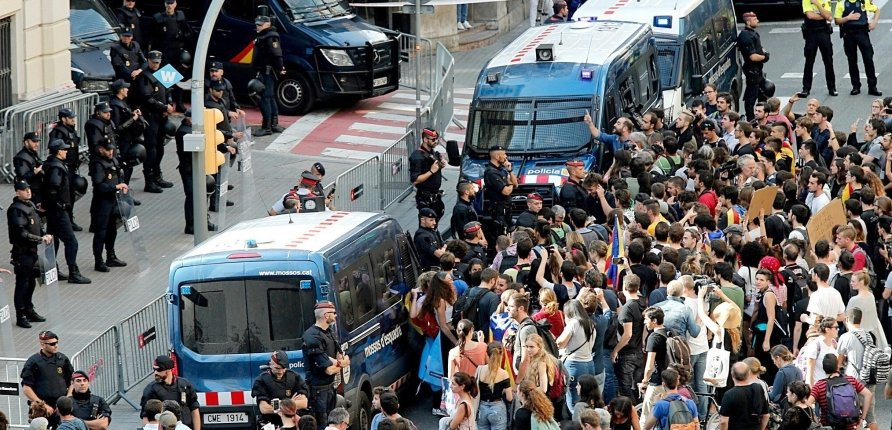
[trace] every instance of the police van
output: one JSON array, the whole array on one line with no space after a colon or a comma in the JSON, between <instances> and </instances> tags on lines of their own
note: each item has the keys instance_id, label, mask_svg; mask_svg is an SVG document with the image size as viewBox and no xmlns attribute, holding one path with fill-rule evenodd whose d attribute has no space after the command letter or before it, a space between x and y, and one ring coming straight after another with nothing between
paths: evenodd
<instances>
[{"instance_id":1,"label":"police van","mask_svg":"<svg viewBox=\"0 0 892 430\"><path fill-rule=\"evenodd\" d=\"M485 168L489 161L488 148L497 144L505 147L520 182L512 194L512 213L517 214L525 208L525 195L534 191L540 193L547 204L553 201L567 176L565 162L573 157L583 161L587 170L606 170L604 147L591 134L583 119L588 110L596 126L610 130L615 119L630 112L639 112L661 105L660 76L653 36L649 26L638 23L597 21L554 24L529 29L489 61L479 75L470 108L461 167L462 178L482 185ZM480 192L477 209L486 207Z\"/></svg>"},{"instance_id":2,"label":"police van","mask_svg":"<svg viewBox=\"0 0 892 430\"><path fill-rule=\"evenodd\" d=\"M302 335L314 322L314 304L322 300L334 301L337 311L335 334L352 363L336 377L336 390L351 403L352 422L369 429L373 386L402 386L417 366L417 356L411 353L408 337L408 313L403 304L403 295L415 286L417 261L408 236L394 219L384 214L356 212L320 212L294 215L283 215L242 222L211 238L175 260L170 268L168 291L171 352L178 374L192 382L198 392L203 428L255 428L259 412L251 395L252 384L274 350L286 350L291 370L303 374Z\"/></svg>"},{"instance_id":3,"label":"police van","mask_svg":"<svg viewBox=\"0 0 892 430\"><path fill-rule=\"evenodd\" d=\"M318 100L341 96L360 98L376 97L396 90L399 86L400 47L397 33L371 24L358 17L346 3L338 0L226 0L219 15L209 45L208 55L224 63L225 76L231 80L238 94L247 94L246 83L256 75L251 66L256 34L254 20L258 13L258 6L265 6L280 36L287 75L278 77L275 93L281 114L301 114L309 111ZM177 6L197 33L212 0L179 0ZM144 34L148 40L154 27L153 14L164 10L164 0L139 0L136 6L144 12L141 22ZM111 7L120 7L120 0L103 0ZM190 41L188 45L192 54L195 41Z\"/></svg>"},{"instance_id":4,"label":"police van","mask_svg":"<svg viewBox=\"0 0 892 430\"><path fill-rule=\"evenodd\" d=\"M120 40L116 33L118 23L112 12L99 0L70 0L70 42L69 49L71 56L71 73L72 81L81 91L98 93L103 99L110 97L109 84L115 79L115 73L110 58L110 48Z\"/></svg>"},{"instance_id":5,"label":"police van","mask_svg":"<svg viewBox=\"0 0 892 430\"><path fill-rule=\"evenodd\" d=\"M589 0L578 8L572 19L581 21L596 20L616 20L638 22L650 25L654 33L660 67L664 106L668 117L673 117L694 99L701 96L705 83L715 84L719 90L731 93L735 107L741 95L743 82L736 47L736 17L732 0Z\"/></svg>"}]
</instances>

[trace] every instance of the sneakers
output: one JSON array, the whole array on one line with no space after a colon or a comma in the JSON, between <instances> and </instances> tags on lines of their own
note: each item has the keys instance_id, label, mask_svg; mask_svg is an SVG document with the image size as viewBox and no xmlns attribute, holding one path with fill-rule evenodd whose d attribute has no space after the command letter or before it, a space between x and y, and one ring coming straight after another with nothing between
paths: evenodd
<instances>
[{"instance_id":1,"label":"sneakers","mask_svg":"<svg viewBox=\"0 0 892 430\"><path fill-rule=\"evenodd\" d=\"M457 29L458 31L462 31L466 30L466 29L463 24L464 23L458 22L457 25Z\"/></svg>"},{"instance_id":2,"label":"sneakers","mask_svg":"<svg viewBox=\"0 0 892 430\"><path fill-rule=\"evenodd\" d=\"M440 408L433 408L431 413L435 416L443 417L447 417L449 416L447 412L444 409Z\"/></svg>"},{"instance_id":3,"label":"sneakers","mask_svg":"<svg viewBox=\"0 0 892 430\"><path fill-rule=\"evenodd\" d=\"M466 29L470 29L474 27L466 20L465 21L461 23L464 27Z\"/></svg>"}]
</instances>

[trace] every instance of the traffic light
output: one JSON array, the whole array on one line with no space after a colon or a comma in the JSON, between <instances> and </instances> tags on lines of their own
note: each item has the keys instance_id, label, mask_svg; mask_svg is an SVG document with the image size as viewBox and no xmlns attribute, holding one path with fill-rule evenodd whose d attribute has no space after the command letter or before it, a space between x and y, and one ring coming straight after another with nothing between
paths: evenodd
<instances>
[{"instance_id":1,"label":"traffic light","mask_svg":"<svg viewBox=\"0 0 892 430\"><path fill-rule=\"evenodd\" d=\"M224 155L217 150L218 145L224 143L225 139L223 133L217 129L217 125L224 120L222 112L218 109L204 109L204 136L205 141L204 154L205 172L209 175L218 173L219 168L225 161Z\"/></svg>"}]
</instances>

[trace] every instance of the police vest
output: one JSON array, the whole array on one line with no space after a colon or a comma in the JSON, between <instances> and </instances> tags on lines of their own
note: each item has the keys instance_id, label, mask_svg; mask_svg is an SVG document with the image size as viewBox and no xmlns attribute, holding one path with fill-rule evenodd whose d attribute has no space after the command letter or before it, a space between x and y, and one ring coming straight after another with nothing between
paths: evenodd
<instances>
[{"instance_id":1,"label":"police vest","mask_svg":"<svg viewBox=\"0 0 892 430\"><path fill-rule=\"evenodd\" d=\"M16 198L10 206L7 213L8 221L9 239L11 244L15 247L20 247L30 249L36 249L37 244L21 237L18 233L18 227L13 224L12 220L18 218L25 218L27 221L23 229L28 233L35 236L41 236L41 222L33 203L29 202L24 202Z\"/></svg>"},{"instance_id":2,"label":"police vest","mask_svg":"<svg viewBox=\"0 0 892 430\"><path fill-rule=\"evenodd\" d=\"M865 9L865 2L862 0L851 1L847 0L840 0L844 2L844 7L842 16L845 17L854 12L860 13L860 17L858 20L846 22L843 26L849 29L867 27L868 25L867 13Z\"/></svg>"}]
</instances>

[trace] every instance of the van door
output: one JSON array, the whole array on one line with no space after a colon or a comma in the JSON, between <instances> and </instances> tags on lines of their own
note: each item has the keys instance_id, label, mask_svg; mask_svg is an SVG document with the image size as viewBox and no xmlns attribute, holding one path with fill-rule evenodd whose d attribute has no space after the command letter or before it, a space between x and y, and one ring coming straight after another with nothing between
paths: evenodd
<instances>
[{"instance_id":1,"label":"van door","mask_svg":"<svg viewBox=\"0 0 892 430\"><path fill-rule=\"evenodd\" d=\"M209 50L218 60L226 63L226 73L230 80L234 78L238 81L247 80L244 76L251 73L251 61L256 30L254 20L257 14L257 0L225 0L214 29L214 37L211 38Z\"/></svg>"}]
</instances>

